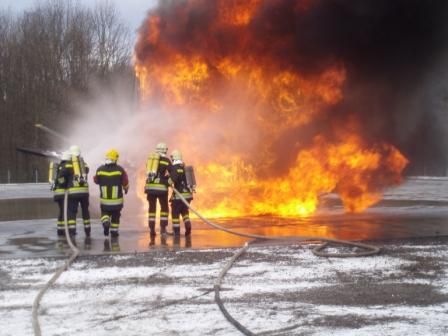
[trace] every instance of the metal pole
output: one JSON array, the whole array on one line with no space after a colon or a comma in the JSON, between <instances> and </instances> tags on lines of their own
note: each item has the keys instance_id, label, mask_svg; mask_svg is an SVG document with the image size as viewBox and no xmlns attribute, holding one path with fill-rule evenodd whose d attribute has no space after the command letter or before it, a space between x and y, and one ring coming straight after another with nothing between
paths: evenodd
<instances>
[{"instance_id":1,"label":"metal pole","mask_svg":"<svg viewBox=\"0 0 448 336\"><path fill-rule=\"evenodd\" d=\"M10 184L11 182L11 173L9 168L7 171L7 183Z\"/></svg>"}]
</instances>

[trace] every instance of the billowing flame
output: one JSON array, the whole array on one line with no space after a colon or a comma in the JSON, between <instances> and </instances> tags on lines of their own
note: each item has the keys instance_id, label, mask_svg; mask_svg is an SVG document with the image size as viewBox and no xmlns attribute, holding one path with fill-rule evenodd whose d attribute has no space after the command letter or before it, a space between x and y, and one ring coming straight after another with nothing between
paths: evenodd
<instances>
[{"instance_id":1,"label":"billowing flame","mask_svg":"<svg viewBox=\"0 0 448 336\"><path fill-rule=\"evenodd\" d=\"M254 17L264 3L259 0L186 0L168 8L163 7L150 13L143 27L136 47L135 70L139 80L143 103L150 109L157 110L157 124L172 129L172 123L179 125L177 131L166 135L175 147L182 150L187 162L194 164L199 186L195 206L209 217L223 217L268 214L284 216L306 216L316 211L321 194L337 192L348 212L358 212L380 201L384 187L400 183L402 171L408 162L394 146L381 141L364 141L354 113L350 119L332 117L329 111L343 99L344 84L347 76L343 61L334 61L311 73L307 73L273 58L271 51L263 53L265 43L291 44L289 36L282 41L258 41L250 28ZM208 25L201 28L201 20L192 23L190 16L207 12ZM305 12L315 1L296 1L295 11ZM199 26L194 29L186 28L195 24Z\"/></svg>"}]
</instances>

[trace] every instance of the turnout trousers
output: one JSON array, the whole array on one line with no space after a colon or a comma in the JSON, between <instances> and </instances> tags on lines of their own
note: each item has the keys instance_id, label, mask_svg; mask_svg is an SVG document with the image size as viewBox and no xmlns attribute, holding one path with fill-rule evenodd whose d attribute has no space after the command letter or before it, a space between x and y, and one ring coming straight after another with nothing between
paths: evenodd
<instances>
[{"instance_id":1,"label":"turnout trousers","mask_svg":"<svg viewBox=\"0 0 448 336\"><path fill-rule=\"evenodd\" d=\"M68 222L69 230L71 234L76 234L76 221L78 206L79 205L81 206L81 210L84 226L84 228L86 235L90 235L90 231L91 229L90 224L89 201L89 194L85 195L69 195L68 202Z\"/></svg>"},{"instance_id":2,"label":"turnout trousers","mask_svg":"<svg viewBox=\"0 0 448 336\"><path fill-rule=\"evenodd\" d=\"M57 234L58 236L62 236L65 235L65 231L64 214L64 198L56 198L58 199L54 199L54 200L58 207L57 227Z\"/></svg>"},{"instance_id":3,"label":"turnout trousers","mask_svg":"<svg viewBox=\"0 0 448 336\"><path fill-rule=\"evenodd\" d=\"M168 193L167 193L154 194L156 195L151 194L147 194L147 199L149 204L148 223L149 228L151 236L155 236L156 214L156 205L158 199L160 206L160 230L161 234L166 233L166 228L168 224L169 209L168 206Z\"/></svg>"},{"instance_id":4,"label":"turnout trousers","mask_svg":"<svg viewBox=\"0 0 448 336\"><path fill-rule=\"evenodd\" d=\"M110 232L111 237L118 237L119 233L120 219L123 206L113 206L101 205L101 220L104 230L105 235Z\"/></svg>"},{"instance_id":5,"label":"turnout trousers","mask_svg":"<svg viewBox=\"0 0 448 336\"><path fill-rule=\"evenodd\" d=\"M184 223L185 229L185 235L188 236L191 234L191 224L189 216L189 208L179 199L173 199L171 205L171 210L173 226L173 231L175 235L179 235L180 233L180 222L181 216Z\"/></svg>"}]
</instances>

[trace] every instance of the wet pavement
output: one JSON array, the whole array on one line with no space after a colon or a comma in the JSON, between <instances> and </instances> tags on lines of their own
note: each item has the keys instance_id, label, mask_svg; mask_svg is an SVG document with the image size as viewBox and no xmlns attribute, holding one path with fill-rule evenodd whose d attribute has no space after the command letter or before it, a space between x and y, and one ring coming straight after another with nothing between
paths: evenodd
<instances>
[{"instance_id":1,"label":"wet pavement","mask_svg":"<svg viewBox=\"0 0 448 336\"><path fill-rule=\"evenodd\" d=\"M267 216L213 220L214 222L240 232L271 236L316 236L352 240L383 240L401 238L432 237L448 236L448 206L423 206L407 207L375 207L362 214L344 214L342 208L325 209L315 216L304 218L279 218ZM86 238L80 222L78 224L78 233L75 240L77 247L85 254L95 254L123 252L127 253L148 251L154 249L203 249L241 246L247 239L216 230L197 219L193 221L193 234L188 240L183 236L176 240L173 236L162 237L158 234L154 239L150 239L144 218L123 218L119 239L112 240L108 237L104 237L99 220L93 220L91 238ZM0 223L0 258L63 255L69 250L65 238L57 238L55 230L56 225L54 220L41 219L37 220L4 221Z\"/></svg>"},{"instance_id":2,"label":"wet pavement","mask_svg":"<svg viewBox=\"0 0 448 336\"><path fill-rule=\"evenodd\" d=\"M346 214L336 197L329 195L316 214L305 218L282 218L266 216L212 220L216 223L239 232L270 236L315 236L351 240L384 240L393 239L448 236L448 204L447 199L448 179L414 179L386 195L385 200L361 214ZM51 217L56 213L56 206L46 194L47 185L35 185L31 191L23 192L25 186L27 190L30 185L13 185L7 190L1 186L0 199L0 258L43 256L59 256L67 253L68 247L65 238L58 238L56 234L56 222ZM201 249L233 247L241 246L247 239L216 230L197 219L193 219L193 234L188 240L182 235L178 240L171 236L163 237L158 235L152 240L149 236L143 209L137 211L130 207L124 208L119 239L112 240L104 236L98 219L92 220L92 237L86 239L79 219L77 234L75 241L82 254L124 253L143 252L152 250ZM98 206L93 199L90 209L95 210ZM92 210L92 218L98 218L99 214ZM12 199L5 199L9 193ZM138 212L142 215L132 215Z\"/></svg>"}]
</instances>

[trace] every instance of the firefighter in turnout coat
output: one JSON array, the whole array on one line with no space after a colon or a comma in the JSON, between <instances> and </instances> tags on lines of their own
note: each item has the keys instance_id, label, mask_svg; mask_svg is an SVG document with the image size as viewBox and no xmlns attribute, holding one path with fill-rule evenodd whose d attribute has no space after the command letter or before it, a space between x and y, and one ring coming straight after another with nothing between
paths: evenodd
<instances>
[{"instance_id":1,"label":"firefighter in turnout coat","mask_svg":"<svg viewBox=\"0 0 448 336\"><path fill-rule=\"evenodd\" d=\"M85 232L86 236L90 236L91 229L90 224L89 201L89 188L87 178L89 168L80 155L80 148L75 145L70 147L71 157L70 163L65 165L64 171L62 172L64 176L67 176L68 198L68 220L69 232L72 236L76 234L76 221L78 206L80 204Z\"/></svg>"},{"instance_id":2,"label":"firefighter in turnout coat","mask_svg":"<svg viewBox=\"0 0 448 336\"><path fill-rule=\"evenodd\" d=\"M106 163L98 168L94 177L94 182L99 185L100 189L101 220L105 236L109 236L109 230L111 237L118 237L119 233L120 217L124 202L124 197L123 193L127 194L129 186L128 176L124 168L117 164L119 156L118 150L110 149L105 155Z\"/></svg>"},{"instance_id":3,"label":"firefighter in turnout coat","mask_svg":"<svg viewBox=\"0 0 448 336\"><path fill-rule=\"evenodd\" d=\"M190 203L193 199L192 190L188 187L184 164L180 151L174 150L171 155L172 161L172 167L170 172L170 176L174 188ZM171 209L173 228L173 232L175 236L180 236L180 217L182 216L185 228L185 236L191 236L191 224L189 216L189 209L178 196L176 193L173 193L171 201Z\"/></svg>"},{"instance_id":4,"label":"firefighter in turnout coat","mask_svg":"<svg viewBox=\"0 0 448 336\"><path fill-rule=\"evenodd\" d=\"M171 170L171 160L166 156L168 149L166 143L159 143L156 147L156 152L150 155L147 164L147 178L145 187L145 191L149 205L148 220L148 224L150 232L150 236L154 237L156 234L155 230L156 220L156 203L159 202L160 206L160 231L162 235L166 235L166 228L168 224L168 217L169 213L168 202L169 171Z\"/></svg>"},{"instance_id":5,"label":"firefighter in turnout coat","mask_svg":"<svg viewBox=\"0 0 448 336\"><path fill-rule=\"evenodd\" d=\"M64 195L67 188L67 176L68 168L70 168L66 166L71 166L71 157L70 152L66 151L62 153L61 162L53 168L56 169L55 178L52 182L53 200L57 203L58 207L57 230L57 236L65 236L64 207ZM63 172L66 172L64 177Z\"/></svg>"}]
</instances>

